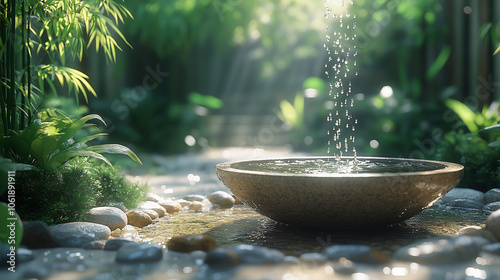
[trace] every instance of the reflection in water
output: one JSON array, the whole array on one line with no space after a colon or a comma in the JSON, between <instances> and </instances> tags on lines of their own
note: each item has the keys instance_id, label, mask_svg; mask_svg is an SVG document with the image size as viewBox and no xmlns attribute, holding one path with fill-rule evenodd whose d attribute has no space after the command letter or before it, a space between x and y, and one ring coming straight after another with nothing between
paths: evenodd
<instances>
[{"instance_id":1,"label":"reflection in water","mask_svg":"<svg viewBox=\"0 0 500 280\"><path fill-rule=\"evenodd\" d=\"M444 209L432 208L402 223L382 228L372 228L347 231L321 230L284 225L258 214L253 218L236 219L213 228L203 233L216 239L222 247L242 243L261 245L282 250L287 254L296 255L307 252L317 252L327 246L338 244L361 244L373 246L383 250L393 251L399 247L410 244L416 240L436 236L457 234L460 228L471 225L479 225L486 219L486 215L478 212L459 212Z\"/></svg>"},{"instance_id":2,"label":"reflection in water","mask_svg":"<svg viewBox=\"0 0 500 280\"><path fill-rule=\"evenodd\" d=\"M480 212L451 210L438 207L432 207L413 217L399 224L382 228L373 228L344 231L304 228L281 224L259 214L249 207L245 206L238 206L231 209L214 209L202 213L183 211L178 214L165 218L150 226L138 229L143 241L165 245L171 237L186 234L205 234L214 238L220 246L230 246L241 243L260 245L278 249L289 255L297 255L307 252L318 252L327 246L338 244L361 244L368 245L391 252L402 246L407 245L417 240L435 236L456 235L462 227L473 225L482 225L487 218L486 214Z\"/></svg>"}]
</instances>

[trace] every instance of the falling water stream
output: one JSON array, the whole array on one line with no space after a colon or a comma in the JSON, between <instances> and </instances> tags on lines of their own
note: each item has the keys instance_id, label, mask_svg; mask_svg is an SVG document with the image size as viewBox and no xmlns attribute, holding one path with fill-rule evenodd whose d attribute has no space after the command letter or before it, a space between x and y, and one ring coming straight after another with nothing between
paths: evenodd
<instances>
[{"instance_id":1,"label":"falling water stream","mask_svg":"<svg viewBox=\"0 0 500 280\"><path fill-rule=\"evenodd\" d=\"M351 81L352 77L357 75L356 69L355 71L357 51L355 42L356 38L355 30L356 26L355 20L357 15L349 13L349 6L353 5L353 1L348 1L340 0L335 1L325 0L325 6L326 10L324 16L327 21L324 47L328 56L327 62L325 62L325 74L329 82L329 95L333 100L333 109L328 113L327 120L328 124L327 133L329 137L327 144L327 155L333 154L334 158L339 160L347 153L352 152L356 165L356 150L354 146L355 138L350 132L355 131L355 126L357 123L357 119L353 118L350 110L354 105L354 100L352 97L352 85ZM334 2L332 7L329 2Z\"/></svg>"}]
</instances>

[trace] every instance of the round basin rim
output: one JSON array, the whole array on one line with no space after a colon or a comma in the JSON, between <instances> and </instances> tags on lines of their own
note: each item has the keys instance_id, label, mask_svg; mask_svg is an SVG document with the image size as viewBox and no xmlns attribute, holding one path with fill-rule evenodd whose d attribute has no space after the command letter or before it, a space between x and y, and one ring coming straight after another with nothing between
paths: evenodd
<instances>
[{"instance_id":1,"label":"round basin rim","mask_svg":"<svg viewBox=\"0 0 500 280\"><path fill-rule=\"evenodd\" d=\"M364 160L382 160L405 161L430 163L442 165L445 167L426 171L404 172L358 173L331 173L309 174L280 173L278 172L249 170L234 168L231 166L234 164L252 162L262 162L274 160L300 160L325 159L334 158L327 156L307 156L303 157L292 157L270 158L257 159L233 161L224 162L216 165L216 169L222 171L252 175L271 176L296 177L296 178L303 177L313 177L317 178L330 177L381 177L413 176L440 174L458 172L463 170L464 166L460 164L434 160L414 159L404 158L382 157L357 157L357 159ZM353 159L353 157L344 157L341 159Z\"/></svg>"}]
</instances>

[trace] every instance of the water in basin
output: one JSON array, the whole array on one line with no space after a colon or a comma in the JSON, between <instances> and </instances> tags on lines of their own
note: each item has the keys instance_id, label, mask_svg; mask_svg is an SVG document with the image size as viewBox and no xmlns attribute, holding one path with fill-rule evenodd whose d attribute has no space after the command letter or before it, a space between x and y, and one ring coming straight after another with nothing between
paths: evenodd
<instances>
[{"instance_id":1,"label":"water in basin","mask_svg":"<svg viewBox=\"0 0 500 280\"><path fill-rule=\"evenodd\" d=\"M442 164L425 161L411 161L403 159L387 159L379 158L363 159L345 158L345 157L340 160L335 158L313 159L274 159L258 161L242 162L232 164L232 168L243 170L255 171L286 174L314 174L318 175L327 174L346 174L350 173L354 174L367 173L395 173L420 172L441 169L446 166Z\"/></svg>"}]
</instances>

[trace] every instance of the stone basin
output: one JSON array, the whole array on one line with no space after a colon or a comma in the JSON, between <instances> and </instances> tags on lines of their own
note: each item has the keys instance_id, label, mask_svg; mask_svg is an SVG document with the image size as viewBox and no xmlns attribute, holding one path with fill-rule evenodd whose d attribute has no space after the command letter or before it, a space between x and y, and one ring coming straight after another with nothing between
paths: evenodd
<instances>
[{"instance_id":1,"label":"stone basin","mask_svg":"<svg viewBox=\"0 0 500 280\"><path fill-rule=\"evenodd\" d=\"M216 168L217 177L235 196L258 212L276 221L288 224L309 227L336 229L351 229L391 225L406 220L431 206L445 194L457 185L462 176L463 166L458 164L438 161L396 158L366 157L357 157L357 161L369 167L364 169L352 164L354 160L348 157L341 158L347 169L334 172L322 167L337 160L332 157L299 157L226 162L218 164ZM379 171L373 172L369 166L380 166ZM295 164L305 162L307 165Z\"/></svg>"}]
</instances>

